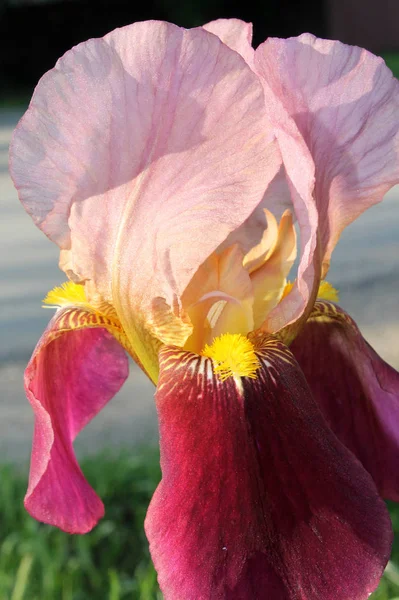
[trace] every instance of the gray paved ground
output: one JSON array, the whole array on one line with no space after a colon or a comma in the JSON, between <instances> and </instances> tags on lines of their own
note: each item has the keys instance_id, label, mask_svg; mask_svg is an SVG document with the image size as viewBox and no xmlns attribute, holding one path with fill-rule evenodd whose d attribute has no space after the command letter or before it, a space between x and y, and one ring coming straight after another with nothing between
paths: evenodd
<instances>
[{"instance_id":1,"label":"gray paved ground","mask_svg":"<svg viewBox=\"0 0 399 600\"><path fill-rule=\"evenodd\" d=\"M65 279L57 267L58 251L34 226L19 204L7 170L7 158L10 135L20 115L17 111L0 114L0 389L1 393L0 416L0 460L19 460L28 458L32 431L32 416L23 391L22 380L23 370L31 352L50 316L50 312L40 308L42 299L47 291ZM344 233L333 258L329 280L340 289L342 306L356 319L367 339L387 361L399 369L399 189L397 187L383 204L370 210ZM130 378L118 395L78 438L76 446L79 453L93 452L105 446L128 445L157 440L157 429L155 411L152 398L153 387L133 364Z\"/></svg>"}]
</instances>

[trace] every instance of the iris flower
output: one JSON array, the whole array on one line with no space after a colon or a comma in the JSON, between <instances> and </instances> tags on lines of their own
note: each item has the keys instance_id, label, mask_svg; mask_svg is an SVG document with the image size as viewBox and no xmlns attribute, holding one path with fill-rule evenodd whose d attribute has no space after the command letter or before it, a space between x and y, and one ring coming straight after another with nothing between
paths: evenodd
<instances>
[{"instance_id":1,"label":"iris flower","mask_svg":"<svg viewBox=\"0 0 399 600\"><path fill-rule=\"evenodd\" d=\"M121 387L128 373L127 352L156 385L155 400L159 418L162 478L150 504L145 525L162 592L168 600L361 600L375 590L390 553L392 530L383 498L399 499L399 375L366 344L353 320L335 303L336 291L325 282L331 255L343 229L399 181L399 85L382 61L365 50L305 34L295 39L269 39L255 51L251 46L251 25L235 20L222 20L188 31L164 22L139 22L73 48L39 82L30 105L14 133L11 149L11 172L22 203L38 227L60 248L60 265L69 282L49 293L44 302L57 308L26 369L25 383L35 422L30 478L24 505L33 517L72 533L87 533L103 515L103 505L79 468L72 446L75 437ZM287 279L297 252L296 229L299 233L298 271Z\"/></svg>"}]
</instances>

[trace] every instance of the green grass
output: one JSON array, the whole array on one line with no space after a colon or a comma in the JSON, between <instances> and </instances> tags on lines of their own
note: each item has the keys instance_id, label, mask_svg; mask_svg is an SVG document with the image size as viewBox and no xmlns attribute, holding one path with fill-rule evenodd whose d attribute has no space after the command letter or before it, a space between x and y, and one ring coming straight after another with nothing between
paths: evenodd
<instances>
[{"instance_id":1,"label":"green grass","mask_svg":"<svg viewBox=\"0 0 399 600\"><path fill-rule=\"evenodd\" d=\"M72 536L37 522L26 514L22 504L27 479L10 467L2 467L1 472L0 505L0 599L5 600L118 600L126 599L155 600L161 599L156 580L156 575L149 556L148 547L143 528L143 522L150 499L160 477L157 451L146 451L136 455L123 454L115 458L104 455L83 461L83 468L86 476L103 500L106 507L106 516L92 532L84 536Z\"/></svg>"},{"instance_id":2,"label":"green grass","mask_svg":"<svg viewBox=\"0 0 399 600\"><path fill-rule=\"evenodd\" d=\"M154 569L149 556L148 546L143 529L143 522L148 504L160 477L158 462L158 451L147 451L117 455L103 455L83 461L83 469L88 479L102 498L106 507L106 516L92 532L84 536L71 536L51 527L37 523L24 510L22 502L26 487L26 476L12 467L7 466L1 467L0 508L0 600L161 600ZM389 504L397 539L394 545L392 557L378 591L372 596L372 600L399 600L399 505Z\"/></svg>"},{"instance_id":3,"label":"green grass","mask_svg":"<svg viewBox=\"0 0 399 600\"><path fill-rule=\"evenodd\" d=\"M387 567L383 578L378 589L370 598L370 600L399 600L399 505L389 501L388 506L391 516L395 538L390 562Z\"/></svg>"}]
</instances>

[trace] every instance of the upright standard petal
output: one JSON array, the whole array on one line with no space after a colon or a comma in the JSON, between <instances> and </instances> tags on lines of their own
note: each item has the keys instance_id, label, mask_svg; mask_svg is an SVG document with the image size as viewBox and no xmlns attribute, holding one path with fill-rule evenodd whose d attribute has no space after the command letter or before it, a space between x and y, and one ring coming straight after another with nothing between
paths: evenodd
<instances>
[{"instance_id":1,"label":"upright standard petal","mask_svg":"<svg viewBox=\"0 0 399 600\"><path fill-rule=\"evenodd\" d=\"M240 54L251 67L253 65L254 57L254 50L252 46L252 42L253 28L252 23L247 23L238 19L230 18L232 19L219 19L208 23L203 26L204 29L218 36L223 43Z\"/></svg>"},{"instance_id":2,"label":"upright standard petal","mask_svg":"<svg viewBox=\"0 0 399 600\"><path fill-rule=\"evenodd\" d=\"M269 315L263 329L269 332L275 332L291 324L285 331L285 339L289 340L293 339L308 315L314 302L320 276L321 266L318 261L317 244L317 228L318 224L317 213L313 195L314 181L314 163L304 140L294 121L268 83L268 75L263 72L261 61L254 62L255 54L251 45L252 39L252 27L247 23L234 19L220 19L203 26L216 35L227 45L241 54L251 68L260 74L265 96L265 107L270 121L274 127L286 168L282 167L268 187L262 201L244 223L227 238L224 247L239 242L246 254L254 244L260 241L266 225L264 214L265 207L280 219L286 209L295 210L301 233L301 258L299 266L299 274L289 298L283 300Z\"/></svg>"},{"instance_id":3,"label":"upright standard petal","mask_svg":"<svg viewBox=\"0 0 399 600\"><path fill-rule=\"evenodd\" d=\"M263 328L269 332L276 332L289 325L289 330L285 329L285 339L289 340L293 339L312 309L321 277L321 265L318 233L319 217L314 195L315 177L315 164L310 151L296 123L284 106L283 99L276 94L269 76L267 63L263 59L259 48L255 54L255 69L259 76L264 89L266 111L271 122L280 148L284 166L266 192L262 205L274 212L273 207L280 204L287 206L286 192L288 187L291 203L300 229L300 259L298 267L298 275L291 293L271 311ZM274 197L276 186L280 196Z\"/></svg>"},{"instance_id":4,"label":"upright standard petal","mask_svg":"<svg viewBox=\"0 0 399 600\"><path fill-rule=\"evenodd\" d=\"M25 507L34 518L58 527L70 533L87 533L103 515L104 509L101 501L84 477L75 458L72 442L77 435L118 391L128 375L128 364L126 355L122 348L109 332L87 321L88 315L81 309L63 309L56 314L45 331L34 352L25 372L25 389L35 415L35 425L33 441L29 486L25 499Z\"/></svg>"},{"instance_id":5,"label":"upright standard petal","mask_svg":"<svg viewBox=\"0 0 399 600\"><path fill-rule=\"evenodd\" d=\"M113 306L141 361L148 372L151 368L143 333L143 320L156 327L157 321L166 322L160 307L181 317L180 296L198 267L230 233L244 221L260 201L269 182L274 176L281 162L265 113L262 88L257 78L239 54L228 48L214 35L200 28L187 31L167 23L151 21L136 24L114 31L101 39L91 40L72 49L39 82L29 108L15 132L11 148L11 172L22 202L39 227L63 249L69 275L76 280L91 280L102 297ZM182 339L191 332L183 326Z\"/></svg>"},{"instance_id":6,"label":"upright standard petal","mask_svg":"<svg viewBox=\"0 0 399 600\"><path fill-rule=\"evenodd\" d=\"M254 292L254 328L255 330L262 326L267 316L270 312L278 303L281 299L286 282L286 278L293 264L296 257L296 236L291 214L288 210L282 217L278 229L278 234L276 238L275 243L270 249L265 258L264 264L255 269L251 273L251 280ZM271 214L269 214L268 223L271 222Z\"/></svg>"},{"instance_id":7,"label":"upright standard petal","mask_svg":"<svg viewBox=\"0 0 399 600\"><path fill-rule=\"evenodd\" d=\"M339 307L328 302L317 302L311 317L301 333L293 343L291 349L304 372L313 394L332 429L343 443L355 454L372 476L382 496L399 502L399 373L382 360L364 339L353 320Z\"/></svg>"},{"instance_id":8,"label":"upright standard petal","mask_svg":"<svg viewBox=\"0 0 399 600\"><path fill-rule=\"evenodd\" d=\"M270 338L258 346L257 355L261 363L256 379L231 377L222 382L215 374L210 360L175 348L165 348L160 352L161 372L156 398L160 424L162 480L152 500L146 519L146 529L161 588L167 600L322 600L365 600L377 584L389 555L392 535L389 516L370 476L328 428L307 387L306 382L292 354L280 341Z\"/></svg>"},{"instance_id":9,"label":"upright standard petal","mask_svg":"<svg viewBox=\"0 0 399 600\"><path fill-rule=\"evenodd\" d=\"M331 254L343 229L369 207L382 200L385 193L395 184L399 182L399 84L381 58L375 56L363 49L346 45L336 41L319 39L309 34L304 34L299 37L286 40L270 38L257 49L255 60L256 68L288 113L294 120L310 151L316 166L315 198L319 215L319 233L321 241L323 258L323 278L327 272ZM290 177L291 165L286 165Z\"/></svg>"}]
</instances>

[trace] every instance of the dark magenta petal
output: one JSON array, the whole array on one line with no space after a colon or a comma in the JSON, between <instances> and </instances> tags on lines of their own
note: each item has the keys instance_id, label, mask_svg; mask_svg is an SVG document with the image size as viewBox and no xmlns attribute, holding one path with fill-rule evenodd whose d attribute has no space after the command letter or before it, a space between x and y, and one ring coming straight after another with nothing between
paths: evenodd
<instances>
[{"instance_id":1,"label":"dark magenta petal","mask_svg":"<svg viewBox=\"0 0 399 600\"><path fill-rule=\"evenodd\" d=\"M238 384L231 378L222 383L214 376L210 360L172 348L164 348L160 354L160 378L156 397L160 424L162 480L152 500L146 519L146 529L161 588L167 600L363 600L375 589L389 555L392 537L389 516L370 476L330 430L312 398L303 375L289 350L281 343L270 339L262 353L262 365L256 380L244 378Z\"/></svg>"},{"instance_id":2,"label":"dark magenta petal","mask_svg":"<svg viewBox=\"0 0 399 600\"><path fill-rule=\"evenodd\" d=\"M56 526L70 533L84 533L90 530L103 515L104 509L101 501L84 477L76 460L72 444L75 437L118 391L128 375L128 362L123 349L106 330L89 328L72 331L57 332L59 321L65 311L60 311L53 319L38 344L25 372L25 389L35 415L35 425L33 441L29 486L25 499L25 507L34 518Z\"/></svg>"},{"instance_id":3,"label":"dark magenta petal","mask_svg":"<svg viewBox=\"0 0 399 600\"><path fill-rule=\"evenodd\" d=\"M307 379L314 396L331 427L339 438L357 457L372 476L381 494L385 498L399 501L399 373L382 360L363 338L355 323L342 309L328 302L317 302L312 316L291 348Z\"/></svg>"}]
</instances>

